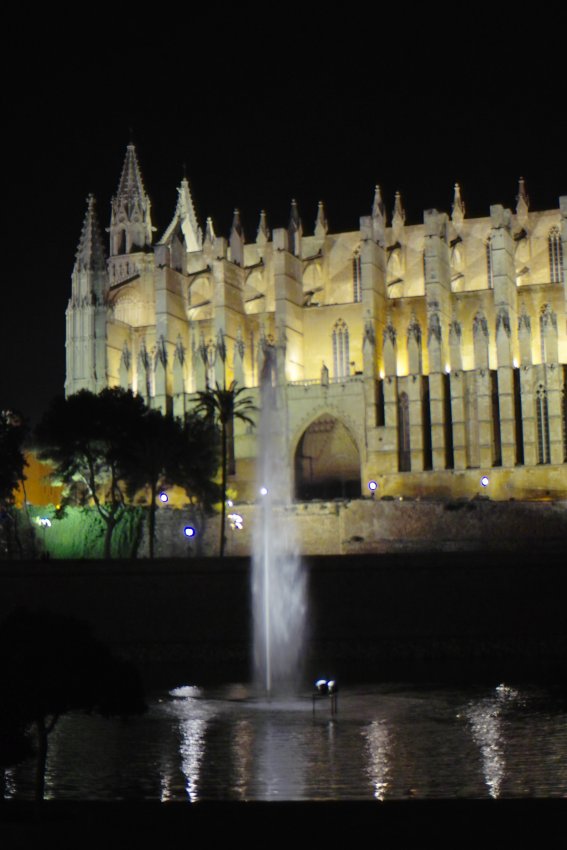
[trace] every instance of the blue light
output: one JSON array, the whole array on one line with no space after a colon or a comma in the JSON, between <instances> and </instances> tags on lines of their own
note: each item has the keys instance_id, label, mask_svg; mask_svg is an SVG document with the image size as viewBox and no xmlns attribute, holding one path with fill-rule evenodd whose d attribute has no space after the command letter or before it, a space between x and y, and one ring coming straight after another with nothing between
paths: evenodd
<instances>
[{"instance_id":1,"label":"blue light","mask_svg":"<svg viewBox=\"0 0 567 850\"><path fill-rule=\"evenodd\" d=\"M167 503L168 501L168 497L167 493L163 492L160 492L159 496L159 500L163 503Z\"/></svg>"},{"instance_id":2,"label":"blue light","mask_svg":"<svg viewBox=\"0 0 567 850\"><path fill-rule=\"evenodd\" d=\"M480 482L481 486L486 487L488 486L489 482L489 478L485 475L481 477Z\"/></svg>"},{"instance_id":3,"label":"blue light","mask_svg":"<svg viewBox=\"0 0 567 850\"><path fill-rule=\"evenodd\" d=\"M184 535L188 538L193 538L196 534L196 529L190 526L186 526L183 530Z\"/></svg>"},{"instance_id":4,"label":"blue light","mask_svg":"<svg viewBox=\"0 0 567 850\"><path fill-rule=\"evenodd\" d=\"M376 491L378 487L377 482L373 480L372 480L368 482L368 489L372 492Z\"/></svg>"}]
</instances>

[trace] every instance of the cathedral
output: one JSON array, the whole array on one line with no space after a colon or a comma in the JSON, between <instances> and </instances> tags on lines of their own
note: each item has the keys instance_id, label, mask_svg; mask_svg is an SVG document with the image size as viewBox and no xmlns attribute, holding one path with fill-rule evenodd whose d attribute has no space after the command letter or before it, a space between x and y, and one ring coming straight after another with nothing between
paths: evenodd
<instances>
[{"instance_id":1,"label":"cathedral","mask_svg":"<svg viewBox=\"0 0 567 850\"><path fill-rule=\"evenodd\" d=\"M514 211L494 204L485 218L469 219L457 184L450 214L428 208L421 224L407 223L399 193L389 215L377 186L372 207L353 232L329 233L324 206L319 203L312 232L306 234L296 202L292 201L288 225L269 231L266 213L261 211L254 240L246 241L237 209L228 238L217 236L210 218L202 229L196 217L188 181L182 179L172 222L157 240L135 147L130 143L111 208L108 255L99 228L94 198L89 197L72 276L72 291L66 315L66 394L118 385L142 395L150 406L181 416L195 403L195 392L236 382L261 407L262 385L272 385L278 408L278 432L273 434L273 451L285 460L289 478L282 496L293 500L372 498L455 499L483 494L497 500L567 499L567 196L560 197L556 210L532 211L521 179ZM232 483L239 500L256 498L256 434L249 426L234 422Z\"/></svg>"}]
</instances>

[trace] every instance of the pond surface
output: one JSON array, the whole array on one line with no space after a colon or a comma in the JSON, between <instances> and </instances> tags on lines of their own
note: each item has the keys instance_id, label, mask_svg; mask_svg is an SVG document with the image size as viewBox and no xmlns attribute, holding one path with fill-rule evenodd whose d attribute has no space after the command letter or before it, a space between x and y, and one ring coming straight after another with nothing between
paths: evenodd
<instances>
[{"instance_id":1,"label":"pond surface","mask_svg":"<svg viewBox=\"0 0 567 850\"><path fill-rule=\"evenodd\" d=\"M536 689L517 689L503 685L490 689L427 688L398 685L352 688L339 693L337 714L332 716L328 697L312 703L311 696L269 702L251 698L242 685L215 690L188 687L155 696L145 716L125 721L76 714L62 718L51 737L45 797L58 800L135 800L180 801L221 800L271 801L445 799L567 797L567 706ZM8 772L6 796L12 799L33 798L33 762L28 762Z\"/></svg>"}]
</instances>

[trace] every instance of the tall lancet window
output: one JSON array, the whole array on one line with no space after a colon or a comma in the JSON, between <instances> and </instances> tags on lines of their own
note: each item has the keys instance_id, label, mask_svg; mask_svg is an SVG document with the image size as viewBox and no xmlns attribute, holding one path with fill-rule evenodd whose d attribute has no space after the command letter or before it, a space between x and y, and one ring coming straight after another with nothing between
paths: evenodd
<instances>
[{"instance_id":1,"label":"tall lancet window","mask_svg":"<svg viewBox=\"0 0 567 850\"><path fill-rule=\"evenodd\" d=\"M399 471L411 471L410 434L409 399L407 393L403 392L399 395L398 402L398 455Z\"/></svg>"},{"instance_id":2,"label":"tall lancet window","mask_svg":"<svg viewBox=\"0 0 567 850\"><path fill-rule=\"evenodd\" d=\"M349 347L349 335L348 328L344 320L340 319L335 323L332 336L334 371L334 378L339 379L348 377L350 368Z\"/></svg>"},{"instance_id":3,"label":"tall lancet window","mask_svg":"<svg viewBox=\"0 0 567 850\"><path fill-rule=\"evenodd\" d=\"M539 384L536 394L537 439L538 455L538 463L542 464L546 464L550 463L550 441L547 394L544 384Z\"/></svg>"},{"instance_id":4,"label":"tall lancet window","mask_svg":"<svg viewBox=\"0 0 567 850\"><path fill-rule=\"evenodd\" d=\"M554 227L550 232L548 238L548 246L550 273L550 281L553 283L559 283L563 282L563 248L558 227Z\"/></svg>"},{"instance_id":5,"label":"tall lancet window","mask_svg":"<svg viewBox=\"0 0 567 850\"><path fill-rule=\"evenodd\" d=\"M362 300L361 262L361 258L358 249L354 253L352 262L353 276L353 301L359 304Z\"/></svg>"},{"instance_id":6,"label":"tall lancet window","mask_svg":"<svg viewBox=\"0 0 567 850\"><path fill-rule=\"evenodd\" d=\"M492 251L491 238L489 237L486 241L485 245L486 259L487 277L489 290L494 288L494 275L493 262Z\"/></svg>"}]
</instances>

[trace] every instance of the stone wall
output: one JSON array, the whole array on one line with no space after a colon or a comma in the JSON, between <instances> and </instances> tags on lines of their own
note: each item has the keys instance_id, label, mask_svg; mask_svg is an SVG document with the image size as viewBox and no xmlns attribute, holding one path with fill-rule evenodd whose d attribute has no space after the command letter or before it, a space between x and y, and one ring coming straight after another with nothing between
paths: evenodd
<instances>
[{"instance_id":1,"label":"stone wall","mask_svg":"<svg viewBox=\"0 0 567 850\"><path fill-rule=\"evenodd\" d=\"M307 502L279 508L278 526L287 538L295 537L299 551L306 555L336 555L376 553L489 549L517 550L529 543L537 544L540 549L567 546L567 502L496 502L480 498L467 501L359 500L327 502ZM158 552L161 557L189 557L219 554L219 516L209 518L193 539L189 540L183 535L183 528L190 522L188 516L181 510L166 508L159 511L157 528ZM259 505L243 504L230 509L242 517L243 529L237 530L227 523L227 555L245 556L251 554L253 526L258 517ZM147 554L147 539L143 539L139 554L143 557Z\"/></svg>"}]
</instances>

